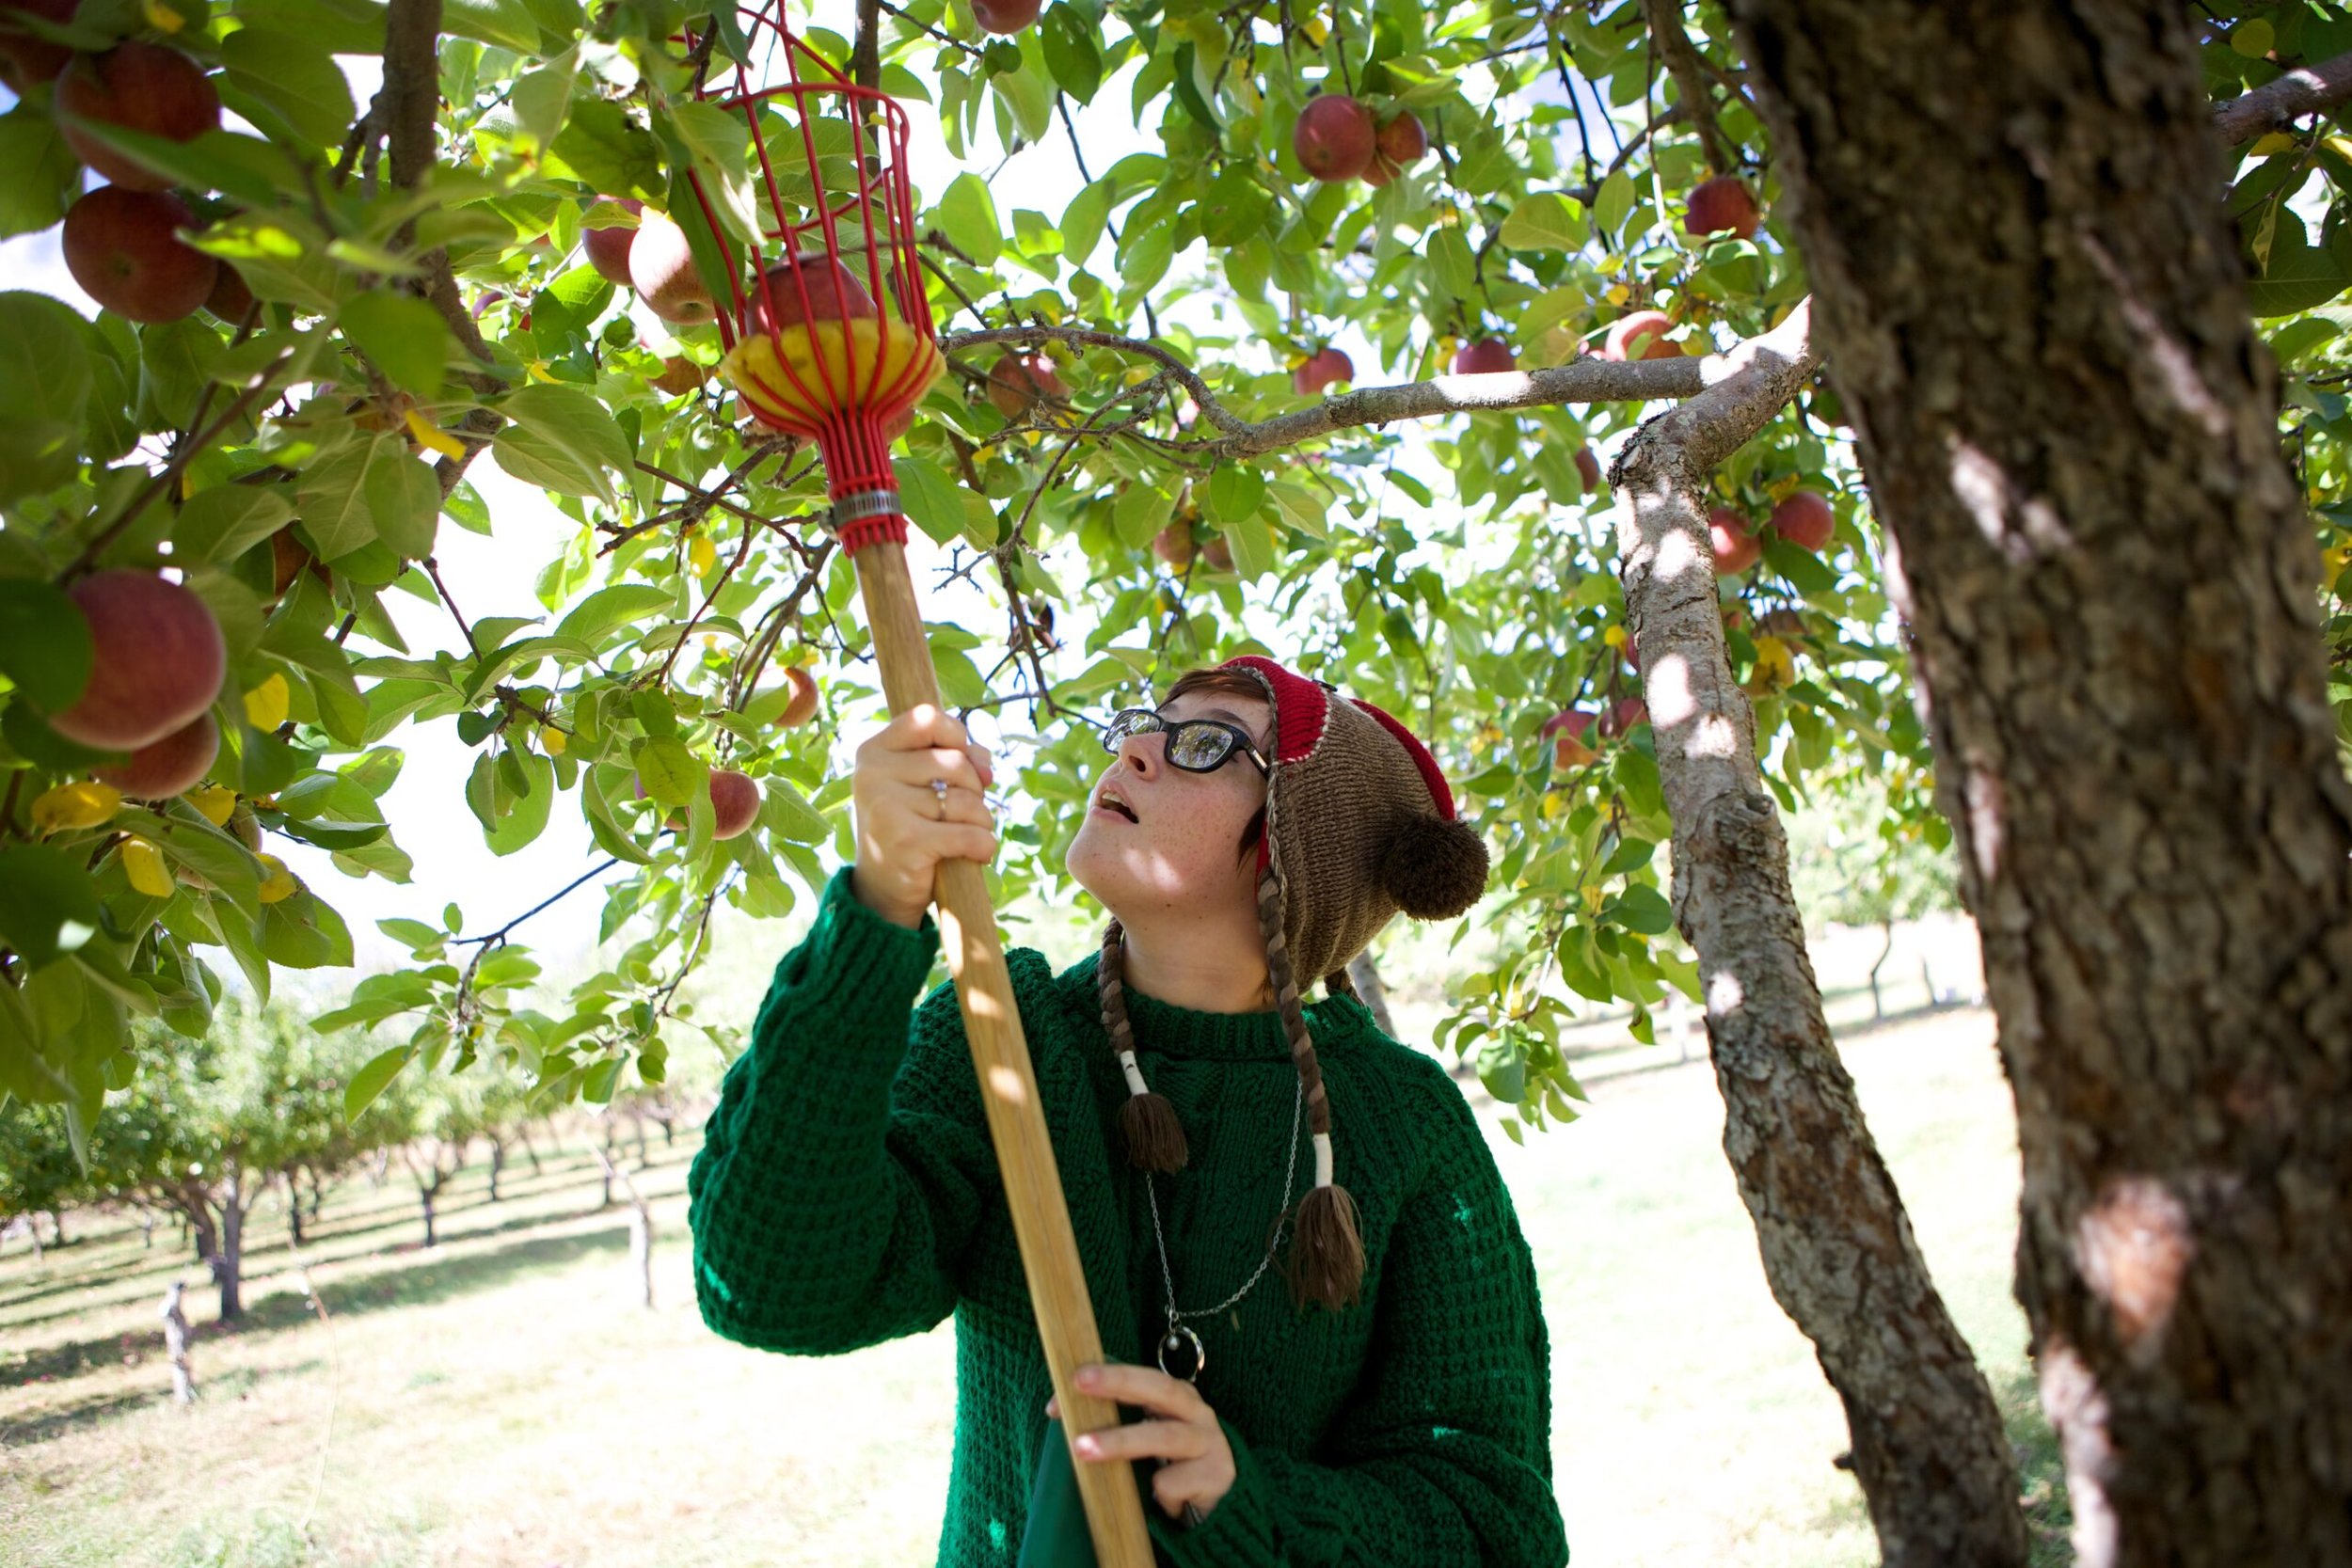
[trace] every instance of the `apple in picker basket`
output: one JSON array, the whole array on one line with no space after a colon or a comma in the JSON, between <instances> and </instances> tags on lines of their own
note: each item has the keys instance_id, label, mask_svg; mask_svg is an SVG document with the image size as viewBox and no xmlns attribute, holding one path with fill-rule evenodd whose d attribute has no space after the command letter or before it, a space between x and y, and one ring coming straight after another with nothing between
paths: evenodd
<instances>
[{"instance_id":1,"label":"apple in picker basket","mask_svg":"<svg viewBox=\"0 0 2352 1568\"><path fill-rule=\"evenodd\" d=\"M1369 109L1353 97L1328 93L1314 98L1304 107L1294 128L1294 150L1303 167L1314 178L1329 183L1362 177L1377 151L1378 128Z\"/></svg>"},{"instance_id":2,"label":"apple in picker basket","mask_svg":"<svg viewBox=\"0 0 2352 1568\"><path fill-rule=\"evenodd\" d=\"M644 210L628 252L629 282L655 316L674 324L705 324L716 319L716 308L695 267L684 230L663 214Z\"/></svg>"},{"instance_id":3,"label":"apple in picker basket","mask_svg":"<svg viewBox=\"0 0 2352 1568\"><path fill-rule=\"evenodd\" d=\"M156 800L180 794L201 783L217 756L219 742L217 724L208 710L192 722L146 746L135 750L124 764L96 768L93 777L132 798Z\"/></svg>"},{"instance_id":4,"label":"apple in picker basket","mask_svg":"<svg viewBox=\"0 0 2352 1568\"><path fill-rule=\"evenodd\" d=\"M18 17L30 16L59 24L71 21L79 0L0 0L0 83L20 96L32 85L56 79L73 59L73 50L36 36L20 24Z\"/></svg>"},{"instance_id":5,"label":"apple in picker basket","mask_svg":"<svg viewBox=\"0 0 2352 1568\"><path fill-rule=\"evenodd\" d=\"M135 752L194 722L215 701L226 674L226 644L210 609L194 593L150 571L117 569L99 572L75 583L68 592L88 626L93 659L86 687L72 705L49 719L52 729L83 746Z\"/></svg>"},{"instance_id":6,"label":"apple in picker basket","mask_svg":"<svg viewBox=\"0 0 2352 1568\"><path fill-rule=\"evenodd\" d=\"M1041 12L1042 0L971 0L975 19L983 30L991 34L1009 35L1017 33L1033 24Z\"/></svg>"},{"instance_id":7,"label":"apple in picker basket","mask_svg":"<svg viewBox=\"0 0 2352 1568\"><path fill-rule=\"evenodd\" d=\"M1730 576L1745 571L1760 559L1762 548L1761 537L1749 531L1746 518L1730 507L1717 507L1708 514L1708 522L1716 575Z\"/></svg>"},{"instance_id":8,"label":"apple in picker basket","mask_svg":"<svg viewBox=\"0 0 2352 1568\"><path fill-rule=\"evenodd\" d=\"M1816 554L1828 546L1834 535L1836 523L1834 512L1826 499L1815 492L1799 490L1783 499L1775 507L1771 517L1772 525L1782 538Z\"/></svg>"},{"instance_id":9,"label":"apple in picker basket","mask_svg":"<svg viewBox=\"0 0 2352 1568\"><path fill-rule=\"evenodd\" d=\"M174 230L194 223L188 209L175 195L108 185L92 190L76 199L66 214L60 238L63 259L75 282L102 308L136 323L162 324L183 320L206 303L217 282L218 264L214 258L181 242Z\"/></svg>"},{"instance_id":10,"label":"apple in picker basket","mask_svg":"<svg viewBox=\"0 0 2352 1568\"><path fill-rule=\"evenodd\" d=\"M78 118L184 143L219 127L221 107L218 91L199 63L176 50L133 39L103 55L77 60L59 80L56 100L65 143L88 168L116 185L141 191L162 191L176 182L112 151L71 121Z\"/></svg>"},{"instance_id":11,"label":"apple in picker basket","mask_svg":"<svg viewBox=\"0 0 2352 1568\"><path fill-rule=\"evenodd\" d=\"M1353 382L1352 361L1344 352L1332 347L1327 347L1311 356L1294 371L1294 387L1301 395L1315 396L1334 383Z\"/></svg>"},{"instance_id":12,"label":"apple in picker basket","mask_svg":"<svg viewBox=\"0 0 2352 1568\"><path fill-rule=\"evenodd\" d=\"M1554 767L1564 769L1580 766L1594 761L1598 753L1586 742L1599 716L1587 709L1571 709L1555 715L1544 722L1540 733L1553 740Z\"/></svg>"},{"instance_id":13,"label":"apple in picker basket","mask_svg":"<svg viewBox=\"0 0 2352 1568\"><path fill-rule=\"evenodd\" d=\"M875 319L880 313L871 293L845 266L820 254L805 253L768 267L762 287L754 287L745 308L745 332L771 336L786 326L798 325L808 320Z\"/></svg>"},{"instance_id":14,"label":"apple in picker basket","mask_svg":"<svg viewBox=\"0 0 2352 1568\"><path fill-rule=\"evenodd\" d=\"M598 275L614 283L625 286L631 285L630 257L639 230L634 227L612 226L585 229L582 233L582 242L589 264ZM643 214L643 203L633 198L606 197L599 199L614 202L633 214Z\"/></svg>"},{"instance_id":15,"label":"apple in picker basket","mask_svg":"<svg viewBox=\"0 0 2352 1568\"><path fill-rule=\"evenodd\" d=\"M1682 349L1663 337L1674 325L1664 313L1653 310L1632 312L1613 324L1608 332L1602 352L1603 359L1620 362L1636 359L1658 359L1681 356Z\"/></svg>"},{"instance_id":16,"label":"apple in picker basket","mask_svg":"<svg viewBox=\"0 0 2352 1568\"><path fill-rule=\"evenodd\" d=\"M1516 369L1516 357L1510 346L1500 340L1483 339L1466 344L1457 352L1452 367L1454 374L1478 374L1509 372Z\"/></svg>"}]
</instances>

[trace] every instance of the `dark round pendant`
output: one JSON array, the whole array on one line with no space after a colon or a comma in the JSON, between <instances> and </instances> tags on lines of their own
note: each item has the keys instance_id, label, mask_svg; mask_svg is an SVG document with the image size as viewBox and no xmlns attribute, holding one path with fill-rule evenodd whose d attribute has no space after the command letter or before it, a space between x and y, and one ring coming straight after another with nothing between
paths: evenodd
<instances>
[{"instance_id":1,"label":"dark round pendant","mask_svg":"<svg viewBox=\"0 0 2352 1568\"><path fill-rule=\"evenodd\" d=\"M1205 1352L1200 1338L1188 1327L1178 1324L1173 1326L1158 1340L1157 1358L1161 1370L1168 1375L1189 1383L1195 1381L1205 1364Z\"/></svg>"}]
</instances>

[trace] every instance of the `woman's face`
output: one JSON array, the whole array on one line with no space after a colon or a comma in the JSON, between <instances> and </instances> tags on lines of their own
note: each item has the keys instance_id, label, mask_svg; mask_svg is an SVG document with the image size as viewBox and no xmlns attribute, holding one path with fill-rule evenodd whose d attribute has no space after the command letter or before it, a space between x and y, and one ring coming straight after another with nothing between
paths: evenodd
<instances>
[{"instance_id":1,"label":"woman's face","mask_svg":"<svg viewBox=\"0 0 2352 1568\"><path fill-rule=\"evenodd\" d=\"M1126 923L1173 912L1212 912L1255 906L1257 849L1240 847L1243 832L1265 800L1265 779L1238 747L1224 765L1206 774L1176 768L1165 761L1166 734L1154 732L1128 736L1096 782L1066 863L1070 876ZM1165 720L1212 719L1241 727L1263 758L1271 758L1272 708L1264 699L1213 692L1187 692L1156 709ZM1125 802L1134 819L1104 803L1106 795Z\"/></svg>"}]
</instances>

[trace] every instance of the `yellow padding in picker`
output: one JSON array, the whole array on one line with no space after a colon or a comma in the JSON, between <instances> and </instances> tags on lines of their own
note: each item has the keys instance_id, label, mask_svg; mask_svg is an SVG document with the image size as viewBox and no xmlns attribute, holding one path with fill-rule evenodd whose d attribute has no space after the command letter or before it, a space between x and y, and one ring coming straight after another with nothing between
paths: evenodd
<instances>
[{"instance_id":1,"label":"yellow padding in picker","mask_svg":"<svg viewBox=\"0 0 2352 1568\"><path fill-rule=\"evenodd\" d=\"M833 399L850 400L852 387L863 402L904 382L914 388L908 403L917 400L944 370L944 358L934 342L896 319L865 317L844 324L836 319L787 325L771 334L754 334L739 341L719 367L751 409L780 429L813 434L822 415L836 411L824 405Z\"/></svg>"}]
</instances>

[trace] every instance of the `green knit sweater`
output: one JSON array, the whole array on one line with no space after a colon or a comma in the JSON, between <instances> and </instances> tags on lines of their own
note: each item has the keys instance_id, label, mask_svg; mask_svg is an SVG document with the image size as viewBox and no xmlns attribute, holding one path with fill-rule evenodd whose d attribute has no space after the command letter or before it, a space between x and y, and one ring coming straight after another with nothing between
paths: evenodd
<instances>
[{"instance_id":1,"label":"green knit sweater","mask_svg":"<svg viewBox=\"0 0 2352 1568\"><path fill-rule=\"evenodd\" d=\"M1272 1564L1558 1565L1568 1554L1550 1480L1549 1344L1531 1256L1506 1190L1466 1101L1439 1064L1380 1035L1361 1003L1341 996L1307 1006L1332 1112L1337 1180L1357 1201L1368 1260L1361 1303L1340 1313L1293 1307L1279 1268L1216 1319L1193 1323L1206 1348L1198 1388L1222 1422L1238 1471L1232 1487L1196 1528L1170 1522L1144 1493L1156 1556L1178 1568L1258 1568ZM799 1354L836 1354L929 1329L954 1313L960 1397L939 1561L946 1568L1009 1568L1019 1553L1050 1385L951 982L916 1002L940 946L936 926L896 927L856 901L846 867L829 884L809 936L781 960L743 1054L729 1067L688 1181L697 1301L709 1327L744 1346ZM1205 1014L1130 991L1127 998L1138 1057L1151 1087L1171 1100L1189 1138L1190 1164L1154 1180L1180 1307L1213 1306L1250 1277L1279 1210L1297 1081L1276 1013ZM1144 1179L1125 1162L1114 1117L1128 1091L1100 1020L1092 956L1057 974L1037 951L1012 949L1009 965L1106 1357L1151 1366L1167 1312ZM1312 1182L1312 1148L1300 1126L1296 1181Z\"/></svg>"}]
</instances>

